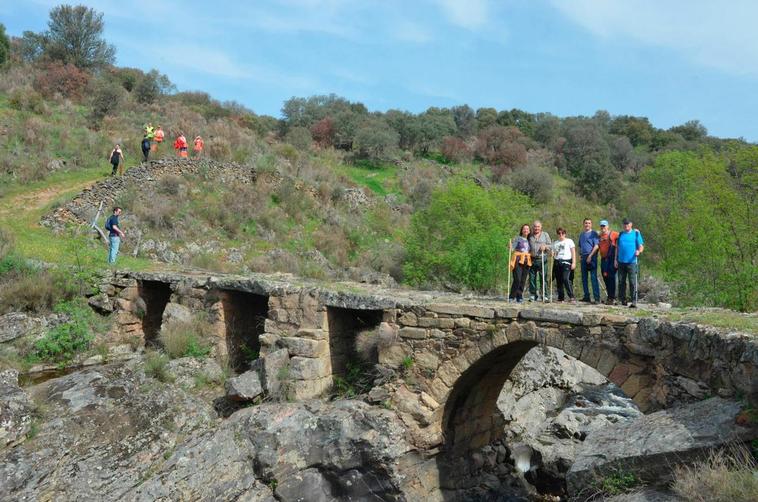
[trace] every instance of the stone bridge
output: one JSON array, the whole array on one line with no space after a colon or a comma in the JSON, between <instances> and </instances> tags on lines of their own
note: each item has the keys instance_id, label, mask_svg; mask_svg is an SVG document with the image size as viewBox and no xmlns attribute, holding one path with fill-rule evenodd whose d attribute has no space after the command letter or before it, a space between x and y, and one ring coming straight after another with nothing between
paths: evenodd
<instances>
[{"instance_id":1,"label":"stone bridge","mask_svg":"<svg viewBox=\"0 0 758 502\"><path fill-rule=\"evenodd\" d=\"M743 396L755 402L758 397L758 340L749 334L729 333L705 326L654 319L655 307L647 307L645 316L637 317L625 309L585 305L508 304L494 299L465 297L460 295L381 289L363 284L339 283L326 286L287 275L246 276L158 273L116 273L101 285L100 292L89 303L116 314L117 326L112 336L140 339L143 343L154 344L162 325L201 311L214 327L216 354L226 355L237 373L250 369L249 354L261 355L252 365L259 374L265 392L272 398L309 399L327 395L337 379L344 378L356 360L373 364L375 378L367 399L398 410L419 449L427 452L472 450L496 441L503 432L502 419L496 403L506 378L522 357L534 347L554 347L600 371L647 412L712 396Z\"/></svg>"}]
</instances>

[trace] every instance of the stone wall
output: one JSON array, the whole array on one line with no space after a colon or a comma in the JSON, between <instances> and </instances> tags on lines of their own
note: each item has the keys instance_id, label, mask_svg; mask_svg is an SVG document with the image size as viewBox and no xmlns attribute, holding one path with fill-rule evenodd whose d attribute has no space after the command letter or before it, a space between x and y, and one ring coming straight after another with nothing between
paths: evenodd
<instances>
[{"instance_id":1,"label":"stone wall","mask_svg":"<svg viewBox=\"0 0 758 502\"><path fill-rule=\"evenodd\" d=\"M113 205L118 198L131 183L141 185L154 182L159 178L171 175L175 176L204 174L223 183L254 183L256 179L256 170L234 163L221 163L210 159L192 160L191 161L171 158L148 161L126 171L124 175L109 177L86 189L73 199L42 218L40 223L58 231L68 224L90 223L97 212L99 205L103 201L105 214L109 215Z\"/></svg>"}]
</instances>

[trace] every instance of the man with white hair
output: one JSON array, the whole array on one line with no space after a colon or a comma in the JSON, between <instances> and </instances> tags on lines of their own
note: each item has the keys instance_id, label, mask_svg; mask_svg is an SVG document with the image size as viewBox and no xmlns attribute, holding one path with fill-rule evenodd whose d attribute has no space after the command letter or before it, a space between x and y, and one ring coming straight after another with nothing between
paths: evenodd
<instances>
[{"instance_id":1,"label":"man with white hair","mask_svg":"<svg viewBox=\"0 0 758 502\"><path fill-rule=\"evenodd\" d=\"M545 291L545 269L548 259L547 254L552 243L551 239L548 233L542 230L542 223L538 220L534 220L532 227L532 231L529 237L529 250L532 257L532 265L529 272L530 301L536 301L538 298L537 279L539 278L541 282L541 289Z\"/></svg>"}]
</instances>

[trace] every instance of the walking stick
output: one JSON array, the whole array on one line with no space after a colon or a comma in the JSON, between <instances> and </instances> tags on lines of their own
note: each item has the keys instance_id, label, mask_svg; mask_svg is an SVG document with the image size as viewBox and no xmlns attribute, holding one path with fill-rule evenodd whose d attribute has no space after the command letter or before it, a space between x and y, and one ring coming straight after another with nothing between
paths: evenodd
<instances>
[{"instance_id":1,"label":"walking stick","mask_svg":"<svg viewBox=\"0 0 758 502\"><path fill-rule=\"evenodd\" d=\"M639 254L637 257L637 266L635 269L635 293L634 304L637 305L638 298L639 282Z\"/></svg>"},{"instance_id":2,"label":"walking stick","mask_svg":"<svg viewBox=\"0 0 758 502\"><path fill-rule=\"evenodd\" d=\"M542 278L541 282L542 294L542 302L545 303L545 280L544 253L544 249L541 249L541 270Z\"/></svg>"},{"instance_id":3,"label":"walking stick","mask_svg":"<svg viewBox=\"0 0 758 502\"><path fill-rule=\"evenodd\" d=\"M508 288L506 292L506 296L508 300L509 303L510 301L511 278L511 261L512 243L512 239L509 240L508 253L508 261L507 265L508 271Z\"/></svg>"},{"instance_id":4,"label":"walking stick","mask_svg":"<svg viewBox=\"0 0 758 502\"><path fill-rule=\"evenodd\" d=\"M554 259L551 259L550 264L550 272L549 287L550 303L552 303L553 297L553 286L552 288L553 280L553 275Z\"/></svg>"}]
</instances>

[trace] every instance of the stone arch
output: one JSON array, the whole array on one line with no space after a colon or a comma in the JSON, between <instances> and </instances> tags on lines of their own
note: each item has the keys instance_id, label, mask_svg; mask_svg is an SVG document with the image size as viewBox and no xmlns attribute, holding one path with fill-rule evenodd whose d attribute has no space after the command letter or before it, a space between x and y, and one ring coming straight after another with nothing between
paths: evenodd
<instances>
[{"instance_id":1,"label":"stone arch","mask_svg":"<svg viewBox=\"0 0 758 502\"><path fill-rule=\"evenodd\" d=\"M617 365L618 357L598 339L571 336L579 327L563 332L553 328L542 328L531 322L523 324L513 322L507 328L481 335L478 342L457 356L442 363L438 369L436 378L431 383L431 391L443 409L437 415L441 420L444 448L448 450L463 450L481 447L498 439L503 432L503 418L497 406L497 399L513 369L529 350L539 345L554 347L597 370L607 379Z\"/></svg>"}]
</instances>

